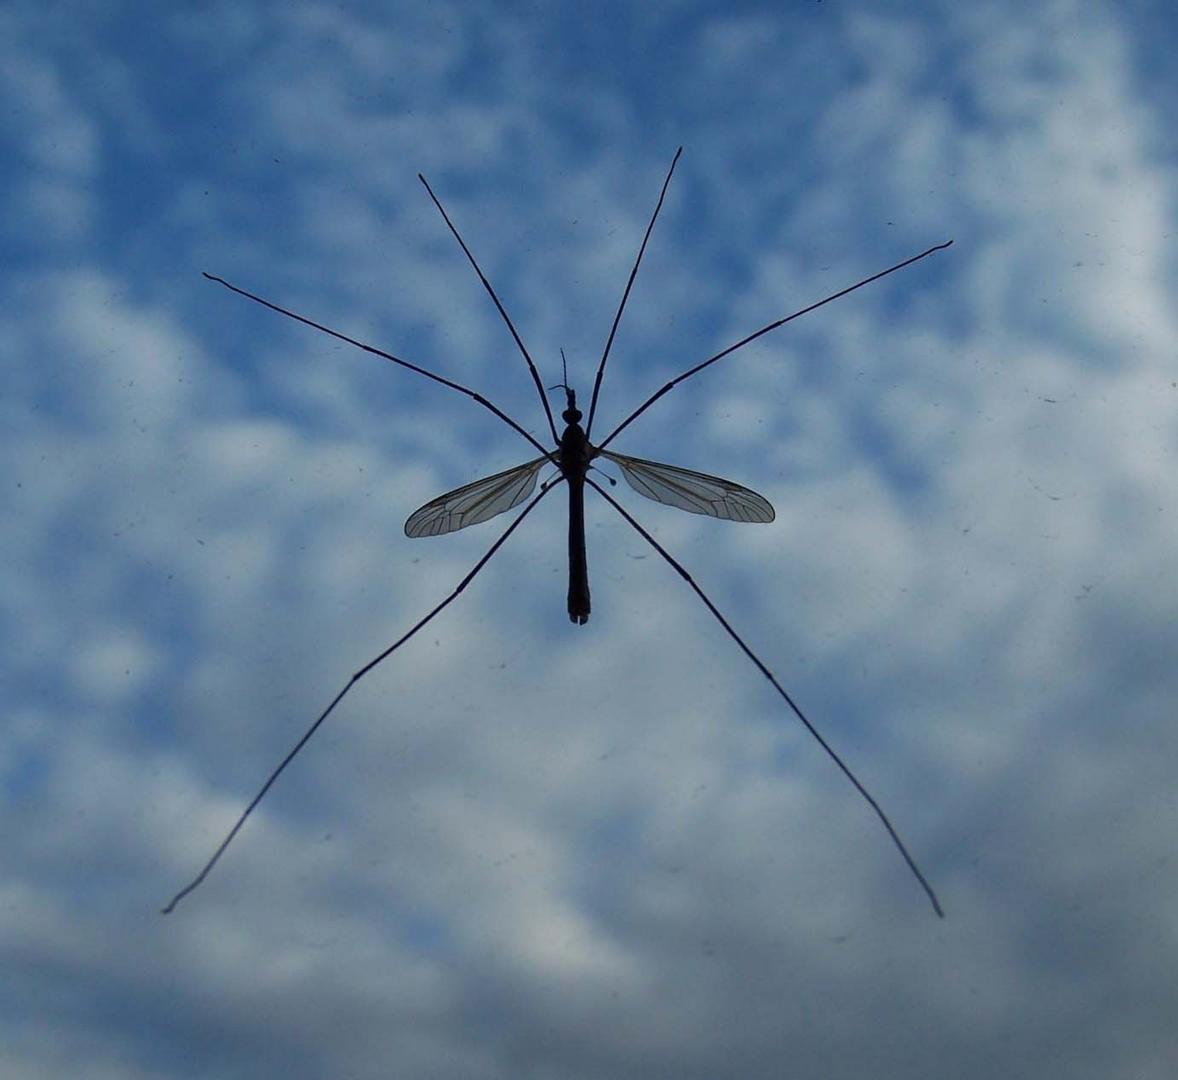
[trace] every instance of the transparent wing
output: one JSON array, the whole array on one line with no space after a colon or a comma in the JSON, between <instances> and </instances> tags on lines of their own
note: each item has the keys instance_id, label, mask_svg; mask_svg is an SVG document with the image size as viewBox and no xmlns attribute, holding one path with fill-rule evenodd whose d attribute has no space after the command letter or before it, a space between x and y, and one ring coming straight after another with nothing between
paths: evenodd
<instances>
[{"instance_id":1,"label":"transparent wing","mask_svg":"<svg viewBox=\"0 0 1178 1080\"><path fill-rule=\"evenodd\" d=\"M405 532L408 537L415 538L440 535L483 522L522 503L534 490L539 471L551 459L542 457L491 476L480 479L437 497L414 512L406 521Z\"/></svg>"},{"instance_id":2,"label":"transparent wing","mask_svg":"<svg viewBox=\"0 0 1178 1080\"><path fill-rule=\"evenodd\" d=\"M775 519L774 509L764 497L742 486L721 478L670 465L635 458L603 450L602 455L616 464L631 487L642 495L655 501L691 512L741 522L769 523Z\"/></svg>"}]
</instances>

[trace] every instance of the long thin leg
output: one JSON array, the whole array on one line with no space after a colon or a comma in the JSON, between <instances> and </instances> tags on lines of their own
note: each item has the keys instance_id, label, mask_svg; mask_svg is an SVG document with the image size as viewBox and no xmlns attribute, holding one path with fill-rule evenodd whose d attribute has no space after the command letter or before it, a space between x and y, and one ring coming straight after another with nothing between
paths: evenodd
<instances>
[{"instance_id":1,"label":"long thin leg","mask_svg":"<svg viewBox=\"0 0 1178 1080\"><path fill-rule=\"evenodd\" d=\"M385 359L468 396L489 410L505 423L515 430L543 454L547 455L550 451L531 435L517 422L480 394L471 389L380 349L362 342L287 309L235 285L218 276L203 272L205 279L221 284L228 289L278 313L345 342L362 350Z\"/></svg>"},{"instance_id":2,"label":"long thin leg","mask_svg":"<svg viewBox=\"0 0 1178 1080\"><path fill-rule=\"evenodd\" d=\"M818 731L764 663L758 658L678 561L673 558L623 507L592 479L587 477L586 482L595 488L622 516L683 578L739 647L769 681L814 738L872 808L923 889L938 916L944 919L944 912L935 893L911 856L889 819L875 799Z\"/></svg>"},{"instance_id":3,"label":"long thin leg","mask_svg":"<svg viewBox=\"0 0 1178 1080\"><path fill-rule=\"evenodd\" d=\"M426 625L458 596L498 550L554 484L548 484L534 497L449 595L401 637L353 675L273 771L198 875L174 896L162 910L163 914L171 913L180 901L199 886L211 871L254 810L278 778L354 685Z\"/></svg>"},{"instance_id":4,"label":"long thin leg","mask_svg":"<svg viewBox=\"0 0 1178 1080\"><path fill-rule=\"evenodd\" d=\"M534 382L548 420L554 443L559 441L551 408L535 365L528 351L499 298L449 217L446 211L423 175L418 173L420 180L474 269L480 280L493 301L516 343L526 363Z\"/></svg>"},{"instance_id":5,"label":"long thin leg","mask_svg":"<svg viewBox=\"0 0 1178 1080\"><path fill-rule=\"evenodd\" d=\"M677 376L648 398L623 421L597 446L598 451L605 448L615 437L657 401L677 385L714 363L764 335L795 319L924 258L951 245L954 241L950 240L907 259L785 317L767 325Z\"/></svg>"},{"instance_id":6,"label":"long thin leg","mask_svg":"<svg viewBox=\"0 0 1178 1080\"><path fill-rule=\"evenodd\" d=\"M676 165L683 150L681 145L676 152L662 187L659 198L649 223L608 336L603 355L596 373L585 432L587 439L591 432L604 371L616 332L653 228L659 214Z\"/></svg>"}]
</instances>

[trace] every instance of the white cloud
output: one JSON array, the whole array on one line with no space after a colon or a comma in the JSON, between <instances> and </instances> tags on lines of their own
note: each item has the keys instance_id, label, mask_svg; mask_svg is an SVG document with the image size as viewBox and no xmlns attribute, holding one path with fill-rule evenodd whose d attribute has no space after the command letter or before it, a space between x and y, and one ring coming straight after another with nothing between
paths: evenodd
<instances>
[{"instance_id":1,"label":"white cloud","mask_svg":"<svg viewBox=\"0 0 1178 1080\"><path fill-rule=\"evenodd\" d=\"M70 1072L83 1059L100 1075L426 1073L478 1076L777 1075L785 1054L799 1075L963 1075L1164 1075L1173 875L1169 862L1174 528L1170 174L1154 157L1168 129L1141 92L1132 32L1115 9L1062 4L997 17L814 10L797 16L624 23L607 54L559 11L481 19L454 10L385 19L313 5L276 17L221 10L159 24L160 49L124 57L85 19L78 26L156 139L102 139L104 119L63 74L61 39L25 37L21 87L60 132L15 126L22 191L48 191L78 226L44 228L45 249L5 278L7 505L6 650L5 819L12 824L0 929L10 981L5 1068L16 1077ZM762 530L697 519L617 493L694 575L887 808L945 901L950 919L936 923L876 819L670 568L594 498L589 512L593 620L573 629L563 615L564 491L554 492L450 609L356 687L267 798L206 883L166 920L152 912L201 865L251 793L350 674L448 594L508 522L418 545L402 535L406 514L437 492L527 453L474 406L175 271L205 266L481 390L538 428L535 395L511 342L412 175L426 171L506 301L548 382L563 344L583 393L670 154L688 144L611 359L605 420L718 347L914 250L954 235L950 251L781 330L658 403L621 449L728 475L772 497L779 520Z\"/></svg>"}]
</instances>

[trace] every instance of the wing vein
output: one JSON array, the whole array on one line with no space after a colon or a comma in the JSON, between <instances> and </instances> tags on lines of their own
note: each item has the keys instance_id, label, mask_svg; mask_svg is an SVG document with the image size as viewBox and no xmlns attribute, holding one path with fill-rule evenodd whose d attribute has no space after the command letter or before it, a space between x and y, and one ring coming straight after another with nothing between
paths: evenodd
<instances>
[{"instance_id":1,"label":"wing vein","mask_svg":"<svg viewBox=\"0 0 1178 1080\"><path fill-rule=\"evenodd\" d=\"M539 471L551 458L544 456L462 486L435 498L415 511L405 522L405 534L411 538L438 536L480 523L509 510L523 502L534 490Z\"/></svg>"},{"instance_id":2,"label":"wing vein","mask_svg":"<svg viewBox=\"0 0 1178 1080\"><path fill-rule=\"evenodd\" d=\"M761 495L729 480L676 466L635 458L609 451L601 451L602 455L617 465L630 486L640 494L654 501L691 512L744 523L767 523L774 520L775 513L771 504Z\"/></svg>"}]
</instances>

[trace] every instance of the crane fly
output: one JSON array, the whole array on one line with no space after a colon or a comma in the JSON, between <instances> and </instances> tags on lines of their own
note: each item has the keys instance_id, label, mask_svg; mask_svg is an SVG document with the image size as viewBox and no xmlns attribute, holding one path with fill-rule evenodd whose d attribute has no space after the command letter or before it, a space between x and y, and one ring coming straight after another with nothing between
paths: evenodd
<instances>
[{"instance_id":1,"label":"crane fly","mask_svg":"<svg viewBox=\"0 0 1178 1080\"><path fill-rule=\"evenodd\" d=\"M592 446L580 424L583 415L577 407L575 390L561 383L566 395L566 410L561 414L566 426L555 452L440 495L413 513L404 526L409 538L435 536L478 524L519 505L533 493L540 472L547 463L558 467L559 481L569 484L569 582L567 609L571 622L584 626L591 612L584 527L584 491L592 461L599 455L614 463L632 488L652 500L692 512L735 521L769 523L776 515L768 499L734 482L683 468L624 455Z\"/></svg>"},{"instance_id":2,"label":"crane fly","mask_svg":"<svg viewBox=\"0 0 1178 1080\"><path fill-rule=\"evenodd\" d=\"M639 405L597 445L590 440L604 373L620 321L683 147L679 148L672 161L615 314L596 373L585 426L566 372L559 389L565 390L564 431L559 434L538 370L504 306L424 176L418 177L492 300L524 360L539 395L555 448L551 450L482 394L399 357L341 333L208 273L204 277L273 311L466 395L495 415L532 445L540 454L525 463L462 486L427 502L407 519L404 532L411 538L437 536L478 524L527 503L451 593L405 633L355 673L278 764L199 873L162 910L166 914L204 881L261 800L351 688L454 601L551 489L563 483L569 491L569 566L568 615L573 624L585 625L591 612L584 528L584 488L597 491L682 578L774 689L875 813L939 917L944 917L938 898L878 802L816 728L770 670L750 648L686 570L621 504L588 474L600 457L615 465L631 488L647 498L682 510L736 522L767 523L774 520L774 508L763 496L734 482L680 467L625 455L607 448L622 431L677 385L784 324L952 245L952 240L934 246L759 329L677 375ZM544 466L557 470L532 496Z\"/></svg>"}]
</instances>

